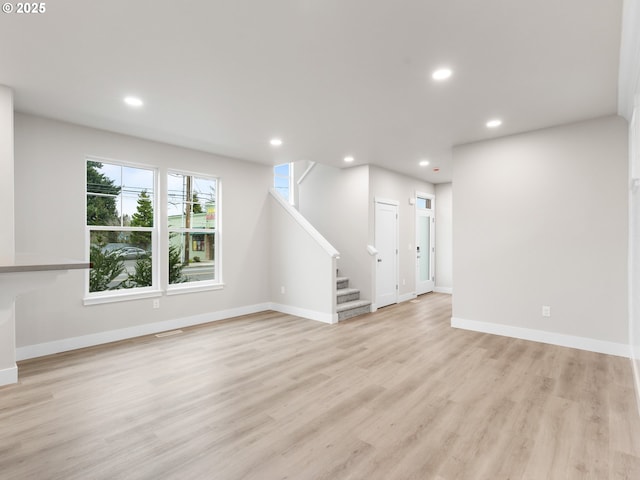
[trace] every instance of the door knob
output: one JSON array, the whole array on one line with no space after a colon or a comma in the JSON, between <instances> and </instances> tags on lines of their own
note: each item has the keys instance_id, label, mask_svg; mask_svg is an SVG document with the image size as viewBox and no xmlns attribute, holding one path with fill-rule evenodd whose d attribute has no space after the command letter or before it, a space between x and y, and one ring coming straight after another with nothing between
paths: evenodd
<instances>
[{"instance_id":1,"label":"door knob","mask_svg":"<svg viewBox=\"0 0 640 480\"><path fill-rule=\"evenodd\" d=\"M382 259L378 258L380 259L377 259L378 264L379 263L382 262Z\"/></svg>"}]
</instances>

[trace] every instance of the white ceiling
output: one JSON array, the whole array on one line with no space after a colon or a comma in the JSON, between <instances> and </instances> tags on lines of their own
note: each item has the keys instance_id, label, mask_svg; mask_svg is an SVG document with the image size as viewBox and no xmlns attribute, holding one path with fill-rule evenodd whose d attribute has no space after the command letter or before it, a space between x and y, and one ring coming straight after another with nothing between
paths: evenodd
<instances>
[{"instance_id":1,"label":"white ceiling","mask_svg":"<svg viewBox=\"0 0 640 480\"><path fill-rule=\"evenodd\" d=\"M0 14L0 83L14 89L16 110L258 162L273 164L305 159L344 167L343 156L354 155L356 164L371 163L436 183L451 180L451 147L458 144L616 113L621 14L621 0L136 0L48 0L45 14ZM455 71L448 83L434 83L430 72L445 64ZM134 94L143 98L145 106L135 111L122 103L123 96ZM492 117L502 117L504 125L489 131L483 124ZM271 137L280 136L285 143L276 150L268 144ZM432 162L427 168L417 166L424 157Z\"/></svg>"}]
</instances>

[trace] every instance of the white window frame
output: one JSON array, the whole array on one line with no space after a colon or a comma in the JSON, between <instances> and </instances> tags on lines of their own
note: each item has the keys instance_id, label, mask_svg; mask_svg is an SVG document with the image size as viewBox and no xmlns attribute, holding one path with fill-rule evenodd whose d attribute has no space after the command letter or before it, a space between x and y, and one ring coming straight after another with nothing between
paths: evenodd
<instances>
[{"instance_id":1,"label":"white window frame","mask_svg":"<svg viewBox=\"0 0 640 480\"><path fill-rule=\"evenodd\" d=\"M214 229L181 228L171 227L168 226L168 206L169 196L167 179L165 181L166 191L163 192L165 217L163 221L166 226L166 231L162 234L165 236L166 248L163 253L163 267L166 271L166 294L171 295L213 290L218 290L224 288L224 284L222 280L222 264L221 255L222 233L221 180L219 176L178 169L168 169L166 173L167 178L169 175L178 175L195 177L210 180L215 180L216 184L216 196L215 200L216 210L216 224ZM168 276L169 264L169 258L170 234L174 232L182 234L187 232L196 234L200 233L209 234L215 234L214 249L214 279L201 281L170 284Z\"/></svg>"},{"instance_id":2,"label":"white window frame","mask_svg":"<svg viewBox=\"0 0 640 480\"><path fill-rule=\"evenodd\" d=\"M157 297L162 295L159 278L159 263L160 253L158 248L159 228L159 194L159 175L156 167L138 163L88 155L83 164L85 184L84 195L85 255L86 260L90 261L90 244L92 231L130 231L151 232L152 258L152 285L147 287L138 287L130 289L109 290L98 292L89 292L90 276L90 268L85 271L85 292L83 300L83 305L91 305L143 298ZM154 212L153 217L153 227L100 226L87 224L87 196L86 173L87 163L91 161L126 167L143 169L153 172L153 193L152 200Z\"/></svg>"},{"instance_id":3,"label":"white window frame","mask_svg":"<svg viewBox=\"0 0 640 480\"><path fill-rule=\"evenodd\" d=\"M290 205L295 205L294 190L294 162L285 162L285 163L274 165L273 170L273 186L275 191L279 194L280 193L276 185L276 178L287 178L288 182L288 198L284 198ZM288 165L288 176L278 175L276 173L276 168L283 165Z\"/></svg>"}]
</instances>

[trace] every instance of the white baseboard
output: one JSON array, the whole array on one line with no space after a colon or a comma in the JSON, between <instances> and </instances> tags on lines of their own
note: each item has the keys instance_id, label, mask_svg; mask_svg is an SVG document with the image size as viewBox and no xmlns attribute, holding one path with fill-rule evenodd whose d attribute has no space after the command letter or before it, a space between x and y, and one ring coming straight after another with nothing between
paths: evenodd
<instances>
[{"instance_id":1,"label":"white baseboard","mask_svg":"<svg viewBox=\"0 0 640 480\"><path fill-rule=\"evenodd\" d=\"M415 292L409 292L411 293L404 294L399 296L398 301L398 303L402 303L403 302L412 300L416 298L417 298L417 296Z\"/></svg>"},{"instance_id":2,"label":"white baseboard","mask_svg":"<svg viewBox=\"0 0 640 480\"><path fill-rule=\"evenodd\" d=\"M633 347L631 347L630 356L635 383L636 399L637 406L639 415L640 413L640 358L636 355Z\"/></svg>"},{"instance_id":3,"label":"white baseboard","mask_svg":"<svg viewBox=\"0 0 640 480\"><path fill-rule=\"evenodd\" d=\"M449 294L453 294L453 289L450 287L435 287L434 290L434 292L439 293Z\"/></svg>"},{"instance_id":4,"label":"white baseboard","mask_svg":"<svg viewBox=\"0 0 640 480\"><path fill-rule=\"evenodd\" d=\"M338 323L338 314L327 313L310 310L292 306L275 303L271 303L269 309L282 313L293 315L312 320L314 320L329 324L333 324Z\"/></svg>"},{"instance_id":5,"label":"white baseboard","mask_svg":"<svg viewBox=\"0 0 640 480\"><path fill-rule=\"evenodd\" d=\"M629 358L630 354L629 345L583 337L569 335L546 331L493 323L451 317L451 327L468 330L545 343L555 345Z\"/></svg>"},{"instance_id":6,"label":"white baseboard","mask_svg":"<svg viewBox=\"0 0 640 480\"><path fill-rule=\"evenodd\" d=\"M265 303L225 310L160 322L145 324L127 328L70 338L39 344L16 348L16 360L24 360L107 343L182 328L264 311L270 309L271 304Z\"/></svg>"},{"instance_id":7,"label":"white baseboard","mask_svg":"<svg viewBox=\"0 0 640 480\"><path fill-rule=\"evenodd\" d=\"M0 386L8 385L17 383L18 379L18 370L16 364L15 366L0 370Z\"/></svg>"}]
</instances>

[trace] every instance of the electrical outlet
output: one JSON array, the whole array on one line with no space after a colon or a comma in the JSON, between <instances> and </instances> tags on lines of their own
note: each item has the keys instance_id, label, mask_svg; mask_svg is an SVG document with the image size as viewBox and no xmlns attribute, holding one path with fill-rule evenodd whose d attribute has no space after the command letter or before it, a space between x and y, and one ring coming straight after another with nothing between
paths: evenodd
<instances>
[{"instance_id":1,"label":"electrical outlet","mask_svg":"<svg viewBox=\"0 0 640 480\"><path fill-rule=\"evenodd\" d=\"M284 286L281 286L281 294L285 294L286 291Z\"/></svg>"},{"instance_id":2,"label":"electrical outlet","mask_svg":"<svg viewBox=\"0 0 640 480\"><path fill-rule=\"evenodd\" d=\"M159 299L153 299L153 309L159 309L160 307L160 303Z\"/></svg>"},{"instance_id":3,"label":"electrical outlet","mask_svg":"<svg viewBox=\"0 0 640 480\"><path fill-rule=\"evenodd\" d=\"M551 317L551 307L549 306L543 305L542 308L542 316L545 317Z\"/></svg>"}]
</instances>

